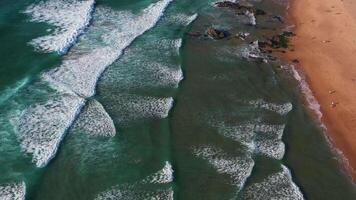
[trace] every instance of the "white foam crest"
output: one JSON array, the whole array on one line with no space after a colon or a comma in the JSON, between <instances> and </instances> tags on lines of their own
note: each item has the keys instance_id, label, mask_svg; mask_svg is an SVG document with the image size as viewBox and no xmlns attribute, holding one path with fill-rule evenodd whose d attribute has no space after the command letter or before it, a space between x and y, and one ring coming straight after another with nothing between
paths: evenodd
<instances>
[{"instance_id":1,"label":"white foam crest","mask_svg":"<svg viewBox=\"0 0 356 200\"><path fill-rule=\"evenodd\" d=\"M44 167L55 155L62 139L83 105L85 104L85 100L79 97L69 94L59 94L52 96L46 103L39 103L31 106L21 113L17 121L13 120L17 136L21 144L22 149L27 153L32 154L32 159L38 167Z\"/></svg>"},{"instance_id":2,"label":"white foam crest","mask_svg":"<svg viewBox=\"0 0 356 200\"><path fill-rule=\"evenodd\" d=\"M252 100L248 102L251 105L257 108L260 108L272 111L277 113L281 115L285 115L289 113L292 109L293 107L291 103L290 102L282 104L278 104L272 103L267 102L261 99L259 100Z\"/></svg>"},{"instance_id":3,"label":"white foam crest","mask_svg":"<svg viewBox=\"0 0 356 200\"><path fill-rule=\"evenodd\" d=\"M192 14L190 17L189 16L185 24L186 25L190 25L192 23L198 18L198 14L196 12L193 16Z\"/></svg>"},{"instance_id":4,"label":"white foam crest","mask_svg":"<svg viewBox=\"0 0 356 200\"><path fill-rule=\"evenodd\" d=\"M172 182L174 177L173 176L173 172L174 172L171 164L167 161L165 162L165 166L159 171L153 174L148 176L148 177L143 180L143 183L157 183L161 184L162 183L168 183Z\"/></svg>"},{"instance_id":5,"label":"white foam crest","mask_svg":"<svg viewBox=\"0 0 356 200\"><path fill-rule=\"evenodd\" d=\"M260 139L255 141L254 140L255 152L257 153L265 155L271 158L273 158L279 160L283 159L285 152L285 145L281 140L271 139Z\"/></svg>"},{"instance_id":6,"label":"white foam crest","mask_svg":"<svg viewBox=\"0 0 356 200\"><path fill-rule=\"evenodd\" d=\"M74 43L75 43L78 37L84 30L89 24L94 7L95 0L51 0L47 1L41 1L28 7L24 12L25 13L31 16L31 21L38 22L44 22L56 27L51 34L34 39L29 43L37 49L46 52L51 52L55 51L61 53L65 53L70 47Z\"/></svg>"},{"instance_id":7,"label":"white foam crest","mask_svg":"<svg viewBox=\"0 0 356 200\"><path fill-rule=\"evenodd\" d=\"M138 189L133 186L114 186L114 187L97 195L98 196L94 199L97 200L135 200L139 199L146 200L173 200L174 192L172 188L166 189L165 190L147 191Z\"/></svg>"},{"instance_id":8,"label":"white foam crest","mask_svg":"<svg viewBox=\"0 0 356 200\"><path fill-rule=\"evenodd\" d=\"M249 21L248 23L253 26L255 26L257 24L256 19L256 18L253 12L247 11L246 10L245 15L248 17Z\"/></svg>"},{"instance_id":9,"label":"white foam crest","mask_svg":"<svg viewBox=\"0 0 356 200\"><path fill-rule=\"evenodd\" d=\"M95 50L87 50L92 48L91 43L87 44L78 43L78 47L69 55L65 57L63 64L59 67L47 73L50 78L46 80L52 80L51 83L55 85L65 85L66 87L82 97L92 97L95 93L96 82L104 70L110 65L121 55L123 50L132 43L134 39L153 27L158 21L171 0L163 0L156 3L152 4L147 8L143 10L139 16L136 16L127 12L116 12L106 8L98 8L95 17L96 21L93 22L93 26L88 31L88 35L93 34L89 31L99 31L100 35L98 43L103 42L101 45L97 44ZM82 41L88 43L88 38L84 37ZM89 49L86 45L90 45Z\"/></svg>"},{"instance_id":10,"label":"white foam crest","mask_svg":"<svg viewBox=\"0 0 356 200\"><path fill-rule=\"evenodd\" d=\"M251 152L262 154L275 159L282 159L284 155L285 151L285 146L281 139L282 139L284 129L286 125L275 125L265 124L247 123L242 125L234 126L229 126L224 123L220 123L216 125L218 129L219 134L238 142L244 145L249 148Z\"/></svg>"},{"instance_id":11,"label":"white foam crest","mask_svg":"<svg viewBox=\"0 0 356 200\"><path fill-rule=\"evenodd\" d=\"M168 117L169 112L173 104L173 97L165 98L155 97L134 95L130 94L121 94L116 96L111 96L110 98L111 103L106 108L112 112L109 113L113 113L119 118L115 120L117 120L120 122L127 122L149 118L164 118Z\"/></svg>"},{"instance_id":12,"label":"white foam crest","mask_svg":"<svg viewBox=\"0 0 356 200\"><path fill-rule=\"evenodd\" d=\"M276 173L269 176L261 181L262 182L255 183L247 187L245 192L242 199L250 200L248 199L259 200L272 199L295 200L302 200L304 199L303 195L297 185L293 181L290 172L286 166L282 165L282 171Z\"/></svg>"},{"instance_id":13,"label":"white foam crest","mask_svg":"<svg viewBox=\"0 0 356 200\"><path fill-rule=\"evenodd\" d=\"M218 173L225 174L229 175L232 179L232 183L241 189L245 183L248 177L251 175L254 164L254 162L250 155L246 154L247 155L236 157L232 157L223 152L221 149L216 148L207 146L197 148L193 149L194 155L208 161L217 171Z\"/></svg>"},{"instance_id":14,"label":"white foam crest","mask_svg":"<svg viewBox=\"0 0 356 200\"><path fill-rule=\"evenodd\" d=\"M15 183L0 185L0 199L3 200L25 200L26 186L24 182L20 182L22 183Z\"/></svg>"},{"instance_id":15,"label":"white foam crest","mask_svg":"<svg viewBox=\"0 0 356 200\"><path fill-rule=\"evenodd\" d=\"M258 43L258 39L250 44L240 49L239 50L238 54L244 58L249 59L260 60L266 63L267 61L268 63L267 57L262 53L261 52ZM232 52L236 50L230 50Z\"/></svg>"},{"instance_id":16,"label":"white foam crest","mask_svg":"<svg viewBox=\"0 0 356 200\"><path fill-rule=\"evenodd\" d=\"M115 136L116 132L116 129L113 121L102 105L97 101L95 100L90 100L84 108L82 112L80 114L75 123L73 124L72 129L75 132L81 132L94 136L98 136L111 137Z\"/></svg>"},{"instance_id":17,"label":"white foam crest","mask_svg":"<svg viewBox=\"0 0 356 200\"><path fill-rule=\"evenodd\" d=\"M27 77L23 79L14 84L14 86L6 88L5 90L1 92L2 94L0 96L0 105L10 98L14 95L29 82L29 78Z\"/></svg>"},{"instance_id":18,"label":"white foam crest","mask_svg":"<svg viewBox=\"0 0 356 200\"><path fill-rule=\"evenodd\" d=\"M320 123L322 123L321 118L322 120L322 114L320 110L320 105L313 94L308 84L305 80L299 73L293 65L291 65L291 68L293 76L299 83L300 84L300 88L306 100L308 106L317 116ZM323 126L324 128L326 127L324 126Z\"/></svg>"},{"instance_id":19,"label":"white foam crest","mask_svg":"<svg viewBox=\"0 0 356 200\"><path fill-rule=\"evenodd\" d=\"M170 18L166 19L164 19L168 21L172 24L173 23L179 25L187 26L189 25L197 19L198 15L198 14L189 15L181 13L176 13L178 14L171 15Z\"/></svg>"}]
</instances>

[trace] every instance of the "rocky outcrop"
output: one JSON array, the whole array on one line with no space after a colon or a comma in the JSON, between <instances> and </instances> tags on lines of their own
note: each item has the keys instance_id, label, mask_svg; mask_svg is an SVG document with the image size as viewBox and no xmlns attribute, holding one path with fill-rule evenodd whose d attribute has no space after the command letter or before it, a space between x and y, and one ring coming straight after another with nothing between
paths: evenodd
<instances>
[{"instance_id":1,"label":"rocky outcrop","mask_svg":"<svg viewBox=\"0 0 356 200\"><path fill-rule=\"evenodd\" d=\"M230 34L226 31L220 30L213 28L209 28L206 32L207 35L212 38L216 40L222 39L228 37L229 35Z\"/></svg>"},{"instance_id":2,"label":"rocky outcrop","mask_svg":"<svg viewBox=\"0 0 356 200\"><path fill-rule=\"evenodd\" d=\"M245 2L240 2L222 1L224 2L219 2L215 3L215 6L221 8L228 8L234 10L238 12L238 14L242 14L242 15L246 13L246 11L247 11L254 14L255 15L265 15L266 13L266 12L260 9L256 9L252 4Z\"/></svg>"}]
</instances>

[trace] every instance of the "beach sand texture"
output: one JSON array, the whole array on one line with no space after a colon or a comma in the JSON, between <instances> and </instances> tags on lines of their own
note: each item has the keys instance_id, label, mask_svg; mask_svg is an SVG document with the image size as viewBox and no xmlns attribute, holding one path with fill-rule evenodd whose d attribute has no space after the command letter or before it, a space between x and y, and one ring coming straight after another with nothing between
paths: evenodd
<instances>
[{"instance_id":1,"label":"beach sand texture","mask_svg":"<svg viewBox=\"0 0 356 200\"><path fill-rule=\"evenodd\" d=\"M351 168L350 171L355 182L356 179L356 3L351 0L296 0L291 2L289 13L291 23L295 25L295 30L296 35L291 42L291 50L286 57L290 60L297 59L300 61L298 68L303 71L306 79L320 104L323 115L322 121L326 125L328 134L336 148L341 151L347 159Z\"/></svg>"}]
</instances>

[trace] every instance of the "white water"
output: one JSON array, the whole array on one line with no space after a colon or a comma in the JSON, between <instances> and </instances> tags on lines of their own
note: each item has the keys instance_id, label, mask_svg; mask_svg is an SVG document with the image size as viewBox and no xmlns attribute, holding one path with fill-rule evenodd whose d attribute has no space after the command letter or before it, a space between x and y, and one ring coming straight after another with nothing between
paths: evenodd
<instances>
[{"instance_id":1,"label":"white water","mask_svg":"<svg viewBox=\"0 0 356 200\"><path fill-rule=\"evenodd\" d=\"M41 1L28 7L24 12L25 13L31 16L31 21L36 22L43 22L47 23L52 26L54 26L53 30L47 30L50 31L50 35L43 36L32 40L30 43L32 45L38 50L46 52L54 52L65 53L76 41L79 35L83 33L84 30L89 24L94 7L95 0L50 0L48 1Z\"/></svg>"},{"instance_id":2,"label":"white water","mask_svg":"<svg viewBox=\"0 0 356 200\"><path fill-rule=\"evenodd\" d=\"M133 186L117 186L110 189L99 194L97 196L94 200L106 200L110 199L112 200L116 199L125 200L173 200L174 192L172 188L166 189L165 190L149 191L141 190L137 191L137 190L138 189Z\"/></svg>"},{"instance_id":3,"label":"white water","mask_svg":"<svg viewBox=\"0 0 356 200\"><path fill-rule=\"evenodd\" d=\"M0 185L0 199L3 200L25 200L26 186L24 182L20 182L22 183L15 183Z\"/></svg>"},{"instance_id":4,"label":"white water","mask_svg":"<svg viewBox=\"0 0 356 200\"><path fill-rule=\"evenodd\" d=\"M254 183L246 188L243 198L244 199L262 200L269 199L297 200L302 200L304 199L303 195L300 190L297 186L293 181L289 170L282 164L282 170L279 172L273 174L264 179L260 182Z\"/></svg>"},{"instance_id":5,"label":"white water","mask_svg":"<svg viewBox=\"0 0 356 200\"><path fill-rule=\"evenodd\" d=\"M225 174L229 175L232 180L232 184L236 185L240 190L243 186L248 177L251 175L254 164L254 162L250 155L246 154L238 157L234 157L230 156L225 153L220 149L214 147L206 146L201 146L203 147L194 148L193 153L194 155L207 161L216 169L218 173Z\"/></svg>"},{"instance_id":6,"label":"white water","mask_svg":"<svg viewBox=\"0 0 356 200\"><path fill-rule=\"evenodd\" d=\"M174 178L173 176L173 172L174 172L171 164L167 161L165 162L165 166L159 171L151 175L150 175L143 180L143 183L156 183L160 184L164 183L168 183L172 182Z\"/></svg>"},{"instance_id":7,"label":"white water","mask_svg":"<svg viewBox=\"0 0 356 200\"><path fill-rule=\"evenodd\" d=\"M127 94L120 94L116 95L114 94L106 97L105 101L111 101L110 105L107 105L107 110L112 114L113 120L122 123L149 118L166 118L168 115L171 108L173 104L173 97L166 98L154 97L137 95Z\"/></svg>"},{"instance_id":8,"label":"white water","mask_svg":"<svg viewBox=\"0 0 356 200\"><path fill-rule=\"evenodd\" d=\"M129 46L136 38L144 33L155 25L163 14L165 9L172 0L163 0L151 5L145 9L137 16L129 12L120 11L114 11L108 8L97 8L94 18L93 25L88 30L88 34L84 35L82 41L64 59L63 64L59 67L46 73L47 78L53 85L63 85L80 96L85 97L90 97L94 95L97 81L104 70L116 60L117 60L125 48ZM90 37L97 37L98 43L93 46L90 42L93 38Z\"/></svg>"},{"instance_id":9,"label":"white water","mask_svg":"<svg viewBox=\"0 0 356 200\"><path fill-rule=\"evenodd\" d=\"M85 104L85 100L77 96L69 94L58 93L56 96L50 99L45 103L39 103L31 106L22 113L16 125L16 132L22 148L27 153L32 154L32 160L39 167L43 167L54 157L67 129L68 129L74 120L80 109Z\"/></svg>"},{"instance_id":10,"label":"white water","mask_svg":"<svg viewBox=\"0 0 356 200\"><path fill-rule=\"evenodd\" d=\"M292 104L288 102L289 103L280 104L270 103L265 101L261 99L259 100L252 100L248 102L248 103L256 108L260 108L274 112L275 112L281 115L285 115L289 113L292 109L293 108Z\"/></svg>"},{"instance_id":11,"label":"white water","mask_svg":"<svg viewBox=\"0 0 356 200\"><path fill-rule=\"evenodd\" d=\"M97 136L112 137L116 135L116 129L113 121L102 105L97 101L95 100L90 100L79 115L72 127L73 132L80 132L88 134L93 136Z\"/></svg>"},{"instance_id":12,"label":"white water","mask_svg":"<svg viewBox=\"0 0 356 200\"><path fill-rule=\"evenodd\" d=\"M213 124L213 126L216 126L219 134L238 142L246 146L252 153L260 154L279 160L283 158L285 151L285 146L282 140L283 132L286 125L275 125L265 124L257 122L253 122L249 123L243 124L236 126L231 126L224 124L226 123Z\"/></svg>"},{"instance_id":13,"label":"white water","mask_svg":"<svg viewBox=\"0 0 356 200\"><path fill-rule=\"evenodd\" d=\"M162 0L149 6L145 9L137 16L127 12L114 11L107 8L98 8L94 18L93 24L83 36L79 43L65 56L62 65L48 72L43 75L43 80L48 83L56 90L55 94L51 94L47 102L34 104L24 111L16 122L16 132L22 148L27 153L32 154L32 159L38 167L44 167L55 155L60 144L67 130L72 124L76 117L88 98L94 95L97 80L103 71L119 57L124 49L136 38L154 26L162 15L171 0ZM157 110L158 115L167 116L169 111L165 110ZM170 107L172 103L172 98L164 100L162 103ZM110 133L112 136L112 125L109 121ZM155 107L151 103L149 107Z\"/></svg>"}]
</instances>

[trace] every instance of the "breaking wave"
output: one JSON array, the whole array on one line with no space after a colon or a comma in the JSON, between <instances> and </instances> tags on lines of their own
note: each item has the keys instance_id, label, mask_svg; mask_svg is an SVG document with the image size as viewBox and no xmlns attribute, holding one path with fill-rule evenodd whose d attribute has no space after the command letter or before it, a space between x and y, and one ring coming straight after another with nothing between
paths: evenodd
<instances>
[{"instance_id":1,"label":"breaking wave","mask_svg":"<svg viewBox=\"0 0 356 200\"><path fill-rule=\"evenodd\" d=\"M0 199L3 200L25 200L26 186L24 182L20 182L22 183L15 183L0 185Z\"/></svg>"},{"instance_id":2,"label":"breaking wave","mask_svg":"<svg viewBox=\"0 0 356 200\"><path fill-rule=\"evenodd\" d=\"M269 199L274 199L297 200L302 200L304 199L303 195L300 190L297 186L292 180L291 174L287 167L282 165L282 171L273 174L264 179L260 182L254 183L246 188L245 192L242 199L260 200Z\"/></svg>"},{"instance_id":3,"label":"breaking wave","mask_svg":"<svg viewBox=\"0 0 356 200\"><path fill-rule=\"evenodd\" d=\"M149 6L145 9L137 16L131 13L123 11L115 11L108 8L98 8L94 15L93 25L89 27L78 44L65 56L62 65L42 75L42 81L51 84L49 85L57 91L50 92L49 99L43 103L35 103L25 110L16 121L16 128L17 135L23 149L27 153L32 154L33 160L38 167L44 167L55 155L60 144L67 130L73 123L82 108L86 103L86 99L94 95L97 81L102 72L120 56L125 48L136 38L154 26L160 18L171 0L162 0ZM113 124L102 111L101 118L107 122L109 126L100 127L100 132L107 128L112 129L106 134L113 135ZM158 104L163 103L166 107L170 107L172 103L172 99L159 100ZM157 109L158 115L166 116L168 111ZM83 128L90 132L95 130L87 126ZM87 109L84 114L93 115ZM102 110L100 106L93 110L98 111ZM155 103L147 105L150 107L155 107ZM133 104L132 108L136 108Z\"/></svg>"},{"instance_id":4,"label":"breaking wave","mask_svg":"<svg viewBox=\"0 0 356 200\"><path fill-rule=\"evenodd\" d=\"M80 34L82 34L85 28L88 26L91 19L94 8L95 0L51 0L49 1L41 1L28 7L24 12L25 13L31 16L31 21L36 22L44 22L50 25L54 26L54 30L49 29L51 34L34 39L29 43L32 45L38 50L46 52L53 52L66 53L69 48L75 43Z\"/></svg>"},{"instance_id":5,"label":"breaking wave","mask_svg":"<svg viewBox=\"0 0 356 200\"><path fill-rule=\"evenodd\" d=\"M196 156L208 161L217 171L218 173L225 174L229 175L232 179L232 183L241 189L245 183L247 179L251 174L254 166L254 162L250 155L246 154L238 157L232 157L225 153L220 149L214 147L206 146L202 146L204 147L194 148L192 153Z\"/></svg>"}]
</instances>

